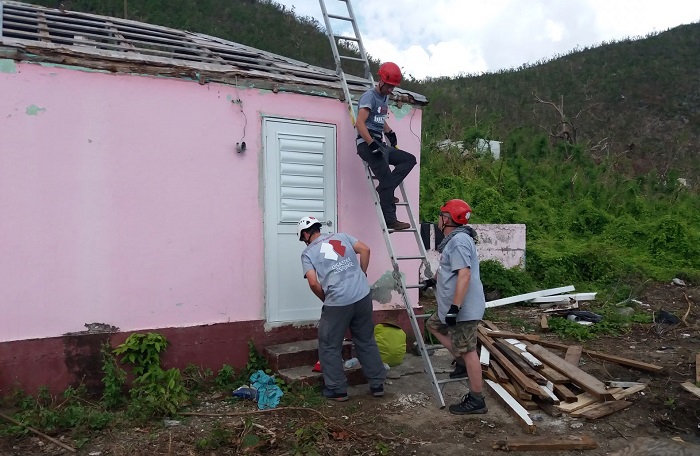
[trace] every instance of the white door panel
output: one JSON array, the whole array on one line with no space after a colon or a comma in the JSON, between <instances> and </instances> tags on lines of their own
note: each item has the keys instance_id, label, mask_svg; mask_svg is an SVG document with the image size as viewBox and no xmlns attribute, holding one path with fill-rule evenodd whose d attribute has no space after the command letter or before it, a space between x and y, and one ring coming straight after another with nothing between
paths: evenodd
<instances>
[{"instance_id":1,"label":"white door panel","mask_svg":"<svg viewBox=\"0 0 700 456\"><path fill-rule=\"evenodd\" d=\"M321 302L310 290L302 272L300 256L305 246L296 236L296 225L300 218L311 215L324 222L323 232L331 232L336 225L336 134L334 125L321 124L281 119L265 118L264 122L265 214L264 224L266 295L268 321L275 322L317 320L320 315Z\"/></svg>"}]
</instances>

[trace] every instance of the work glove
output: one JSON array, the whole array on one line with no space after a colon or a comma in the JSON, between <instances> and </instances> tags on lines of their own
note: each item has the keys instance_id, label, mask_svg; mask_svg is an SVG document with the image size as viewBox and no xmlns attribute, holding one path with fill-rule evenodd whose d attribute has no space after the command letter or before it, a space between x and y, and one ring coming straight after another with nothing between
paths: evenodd
<instances>
[{"instance_id":1,"label":"work glove","mask_svg":"<svg viewBox=\"0 0 700 456\"><path fill-rule=\"evenodd\" d=\"M428 288L434 288L436 285L436 280L433 278L428 278L420 283L420 285L423 287L420 289L424 290Z\"/></svg>"},{"instance_id":2,"label":"work glove","mask_svg":"<svg viewBox=\"0 0 700 456\"><path fill-rule=\"evenodd\" d=\"M395 148L397 144L397 137L395 133L396 132L391 131L389 132L385 132L384 134L387 139L388 139L390 146Z\"/></svg>"},{"instance_id":3,"label":"work glove","mask_svg":"<svg viewBox=\"0 0 700 456\"><path fill-rule=\"evenodd\" d=\"M372 142L368 144L369 148L372 153L382 153L381 147L379 143L375 140L372 141Z\"/></svg>"},{"instance_id":4,"label":"work glove","mask_svg":"<svg viewBox=\"0 0 700 456\"><path fill-rule=\"evenodd\" d=\"M453 304L450 308L448 312L445 317L445 324L448 326L455 326L457 323L457 316L459 312L460 308Z\"/></svg>"}]
</instances>

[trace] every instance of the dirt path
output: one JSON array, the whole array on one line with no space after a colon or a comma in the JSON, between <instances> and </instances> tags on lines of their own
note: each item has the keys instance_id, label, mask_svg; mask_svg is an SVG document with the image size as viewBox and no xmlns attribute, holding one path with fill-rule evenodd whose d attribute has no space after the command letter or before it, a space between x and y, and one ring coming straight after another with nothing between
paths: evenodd
<instances>
[{"instance_id":1,"label":"dirt path","mask_svg":"<svg viewBox=\"0 0 700 456\"><path fill-rule=\"evenodd\" d=\"M369 396L367 385L350 388L351 400L345 403L325 403L314 406L314 410L280 410L259 414L252 403L233 403L220 397L203 397L194 410L210 413L248 413L241 417L184 417L171 427L158 422L146 426L108 431L90 439L76 454L96 456L271 454L330 455L462 455L467 453L490 456L504 453L491 448L496 440L526 434L487 390L488 414L464 417L452 415L434 401L419 357L407 353L403 365L390 369L385 398L377 399ZM638 298L649 311L662 308L680 317L687 315L688 326L637 325L624 335L601 338L584 344L587 348L665 366L666 372L656 375L640 372L610 363L600 363L586 356L582 357L582 369L603 380L645 381L648 389L631 397L632 406L595 422L568 417L553 418L540 411L531 412L540 436L589 435L599 444L596 450L564 452L527 452L533 456L559 454L609 455L636 442L637 449L626 454L640 456L647 454L700 454L699 447L681 447L672 438L700 446L700 400L680 388L680 382L695 379L695 354L700 350L700 303L700 289L656 284ZM536 329L537 310L531 307L506 306L497 310L494 319L502 329L521 332ZM0 439L0 455L56 455L69 453L36 437L31 436L18 440ZM447 404L456 403L466 391L466 385L454 383L446 385L444 392ZM444 350L438 350L431 359L438 372L451 372L450 358ZM649 437L655 440L639 443L636 439ZM66 443L74 445L70 438L58 435ZM647 451L661 444L665 449ZM560 340L554 335L542 335L553 340Z\"/></svg>"}]
</instances>

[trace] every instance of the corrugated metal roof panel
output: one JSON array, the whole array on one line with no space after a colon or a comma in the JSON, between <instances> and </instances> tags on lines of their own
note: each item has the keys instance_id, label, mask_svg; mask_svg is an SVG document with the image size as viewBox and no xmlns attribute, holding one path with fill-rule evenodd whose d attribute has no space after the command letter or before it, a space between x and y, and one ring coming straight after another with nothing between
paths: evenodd
<instances>
[{"instance_id":1,"label":"corrugated metal roof panel","mask_svg":"<svg viewBox=\"0 0 700 456\"><path fill-rule=\"evenodd\" d=\"M0 46L15 51L4 54L17 59L63 63L67 60L79 65L116 72L156 71L164 67L172 67L166 75L177 76L187 75L186 68L193 70L201 82L209 80L227 82L233 77L251 81L264 80L283 90L294 90L319 95L332 96L326 90L332 91L334 97L342 96L341 82L334 71L216 37L118 18L49 8L7 0L0 2ZM425 96L396 88L395 93L397 100L419 104L427 104ZM369 81L355 77L348 77L350 91L356 94L365 90Z\"/></svg>"}]
</instances>

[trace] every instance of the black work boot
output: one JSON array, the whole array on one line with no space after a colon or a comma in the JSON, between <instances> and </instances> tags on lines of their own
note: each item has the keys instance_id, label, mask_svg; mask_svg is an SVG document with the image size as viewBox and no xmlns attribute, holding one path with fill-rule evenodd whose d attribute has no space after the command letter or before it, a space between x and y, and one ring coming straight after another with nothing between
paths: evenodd
<instances>
[{"instance_id":1,"label":"black work boot","mask_svg":"<svg viewBox=\"0 0 700 456\"><path fill-rule=\"evenodd\" d=\"M449 378L453 379L460 378L467 378L467 370L463 360L456 358L453 362L455 365L455 369L449 374Z\"/></svg>"},{"instance_id":2,"label":"black work boot","mask_svg":"<svg viewBox=\"0 0 700 456\"><path fill-rule=\"evenodd\" d=\"M484 414L488 412L488 409L483 398L479 399L469 393L463 397L460 403L448 406L450 413L459 415L476 414Z\"/></svg>"}]
</instances>

